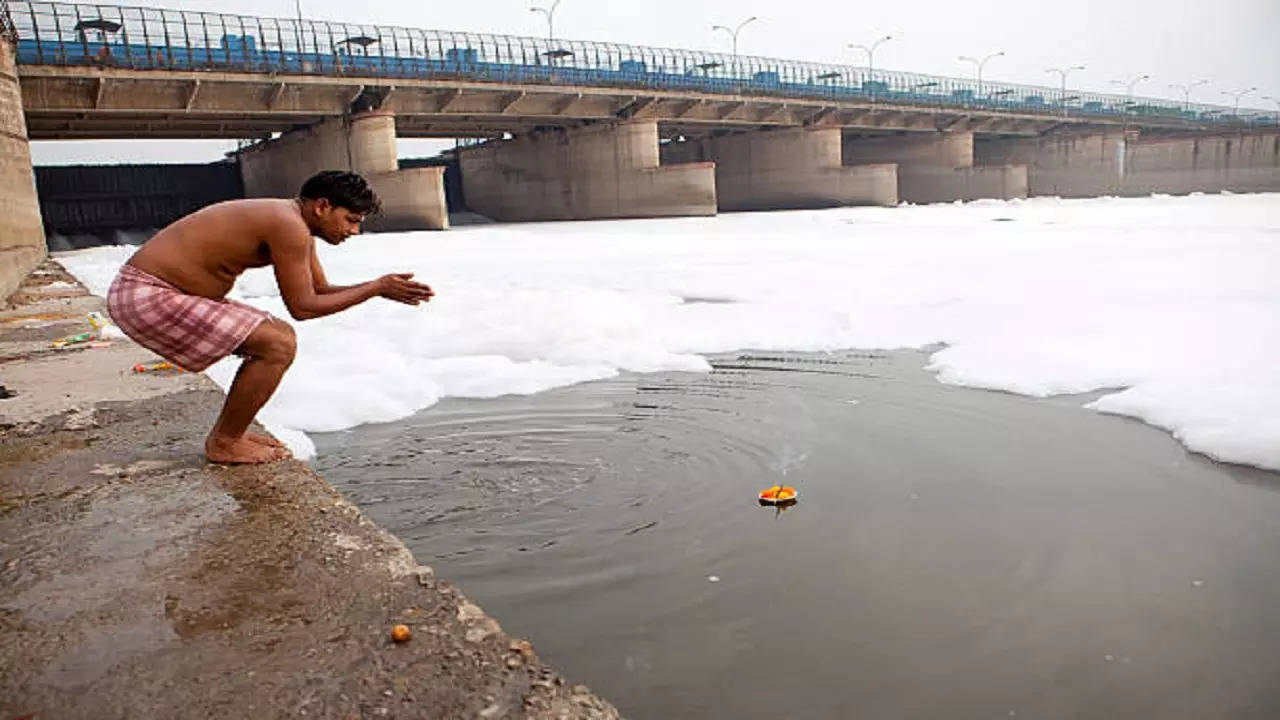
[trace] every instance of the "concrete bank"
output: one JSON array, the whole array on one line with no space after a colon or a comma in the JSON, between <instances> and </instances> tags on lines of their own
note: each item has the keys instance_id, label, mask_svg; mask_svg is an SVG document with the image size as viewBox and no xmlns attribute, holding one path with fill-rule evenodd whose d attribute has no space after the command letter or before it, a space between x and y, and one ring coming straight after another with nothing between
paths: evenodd
<instances>
[{"instance_id":1,"label":"concrete bank","mask_svg":"<svg viewBox=\"0 0 1280 720\"><path fill-rule=\"evenodd\" d=\"M376 526L303 463L292 461L261 467L218 467L202 460L202 438L222 401L221 391L202 375L133 374L130 368L155 356L127 341L52 350L50 340L90 329L84 315L103 306L54 264L47 262L30 275L0 315L0 383L11 396L0 401L0 681L0 718L68 719L81 718L617 718L615 708L544 664L528 642L508 636L492 618L413 558L399 541ZM402 622L413 630L412 640L398 646L389 639L390 628Z\"/></svg>"}]
</instances>

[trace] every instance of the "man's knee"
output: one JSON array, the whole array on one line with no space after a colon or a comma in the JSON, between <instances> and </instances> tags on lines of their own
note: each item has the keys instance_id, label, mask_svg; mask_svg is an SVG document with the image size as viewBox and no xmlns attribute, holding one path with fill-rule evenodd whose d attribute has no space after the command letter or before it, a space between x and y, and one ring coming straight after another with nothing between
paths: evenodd
<instances>
[{"instance_id":1,"label":"man's knee","mask_svg":"<svg viewBox=\"0 0 1280 720\"><path fill-rule=\"evenodd\" d=\"M242 348L243 354L277 364L290 365L296 356L297 345L296 332L289 324L272 318L265 321L252 333Z\"/></svg>"},{"instance_id":2,"label":"man's knee","mask_svg":"<svg viewBox=\"0 0 1280 720\"><path fill-rule=\"evenodd\" d=\"M291 364L296 357L297 347L297 339L296 332L292 326L282 321L273 319L268 321L277 329L277 336L273 345L273 360L286 365Z\"/></svg>"}]
</instances>

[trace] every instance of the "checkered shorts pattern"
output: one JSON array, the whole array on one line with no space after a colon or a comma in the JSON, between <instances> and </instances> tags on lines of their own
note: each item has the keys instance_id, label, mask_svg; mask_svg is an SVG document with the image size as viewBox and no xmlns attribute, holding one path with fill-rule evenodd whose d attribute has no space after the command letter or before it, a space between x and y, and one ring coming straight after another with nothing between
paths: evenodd
<instances>
[{"instance_id":1,"label":"checkered shorts pattern","mask_svg":"<svg viewBox=\"0 0 1280 720\"><path fill-rule=\"evenodd\" d=\"M233 353L260 324L270 317L269 313L232 300L209 298L187 294L172 285L126 263L110 286L107 300L108 312L117 325L135 342L189 371L201 371L218 360Z\"/></svg>"}]
</instances>

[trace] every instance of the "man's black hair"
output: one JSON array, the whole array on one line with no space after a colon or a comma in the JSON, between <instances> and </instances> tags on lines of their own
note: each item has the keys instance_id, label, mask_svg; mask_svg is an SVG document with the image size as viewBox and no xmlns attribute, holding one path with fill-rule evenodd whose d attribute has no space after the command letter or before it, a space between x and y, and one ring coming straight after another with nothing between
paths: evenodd
<instances>
[{"instance_id":1,"label":"man's black hair","mask_svg":"<svg viewBox=\"0 0 1280 720\"><path fill-rule=\"evenodd\" d=\"M302 199L317 200L323 198L328 200L332 205L346 208L361 215L368 216L378 213L380 209L380 201L362 176L351 172L332 170L316 173L302 185L299 195Z\"/></svg>"}]
</instances>

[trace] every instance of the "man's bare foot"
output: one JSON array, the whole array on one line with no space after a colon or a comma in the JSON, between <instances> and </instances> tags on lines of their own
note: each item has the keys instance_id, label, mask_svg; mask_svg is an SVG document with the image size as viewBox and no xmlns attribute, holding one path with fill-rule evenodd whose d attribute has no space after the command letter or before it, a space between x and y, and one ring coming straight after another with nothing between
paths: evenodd
<instances>
[{"instance_id":1,"label":"man's bare foot","mask_svg":"<svg viewBox=\"0 0 1280 720\"><path fill-rule=\"evenodd\" d=\"M288 457L287 449L267 446L243 437L231 439L211 436L205 442L206 456L210 462L225 464L253 464L268 463Z\"/></svg>"},{"instance_id":2,"label":"man's bare foot","mask_svg":"<svg viewBox=\"0 0 1280 720\"><path fill-rule=\"evenodd\" d=\"M282 442L271 436L250 432L246 432L244 436L247 439L265 446L288 449Z\"/></svg>"}]
</instances>

